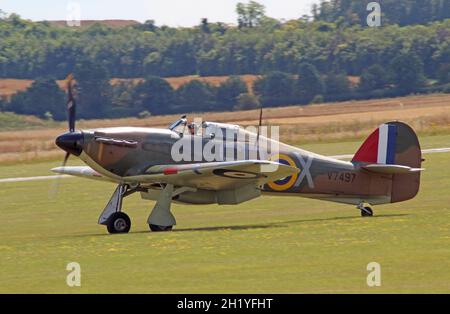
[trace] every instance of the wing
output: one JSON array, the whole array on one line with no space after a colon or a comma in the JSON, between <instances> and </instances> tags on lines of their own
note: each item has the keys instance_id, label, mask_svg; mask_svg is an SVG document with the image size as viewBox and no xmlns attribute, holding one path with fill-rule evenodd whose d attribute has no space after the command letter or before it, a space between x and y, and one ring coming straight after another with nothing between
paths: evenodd
<instances>
[{"instance_id":1,"label":"wing","mask_svg":"<svg viewBox=\"0 0 450 314\"><path fill-rule=\"evenodd\" d=\"M259 186L269 182L277 181L283 178L291 176L300 172L298 168L293 167L274 162L268 161L251 160L249 161L217 162L179 165L167 165L155 166L148 169L144 175L125 177L123 181L133 183L164 183L188 187L211 190L223 190L234 189L245 186L252 185Z\"/></svg>"},{"instance_id":2,"label":"wing","mask_svg":"<svg viewBox=\"0 0 450 314\"><path fill-rule=\"evenodd\" d=\"M60 174L69 175L86 178L95 180L113 182L117 182L109 178L103 176L91 168L86 166L75 166L73 167L60 167L52 169L50 170L53 172Z\"/></svg>"}]
</instances>

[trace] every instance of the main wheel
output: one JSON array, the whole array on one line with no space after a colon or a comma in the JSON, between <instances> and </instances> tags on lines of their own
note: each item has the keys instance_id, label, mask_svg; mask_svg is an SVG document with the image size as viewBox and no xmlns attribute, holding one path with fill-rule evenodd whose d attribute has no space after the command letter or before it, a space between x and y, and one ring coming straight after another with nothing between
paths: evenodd
<instances>
[{"instance_id":1,"label":"main wheel","mask_svg":"<svg viewBox=\"0 0 450 314\"><path fill-rule=\"evenodd\" d=\"M161 226L150 224L149 223L149 228L150 226L151 231L156 232L164 232L171 231L173 227L174 226Z\"/></svg>"},{"instance_id":2,"label":"main wheel","mask_svg":"<svg viewBox=\"0 0 450 314\"><path fill-rule=\"evenodd\" d=\"M372 217L373 215L373 210L369 207L363 207L365 208L361 210L361 216L364 217Z\"/></svg>"},{"instance_id":3,"label":"main wheel","mask_svg":"<svg viewBox=\"0 0 450 314\"><path fill-rule=\"evenodd\" d=\"M108 219L107 228L108 232L111 234L123 233L127 233L130 231L131 225L131 221L128 215L122 212L116 212Z\"/></svg>"}]
</instances>

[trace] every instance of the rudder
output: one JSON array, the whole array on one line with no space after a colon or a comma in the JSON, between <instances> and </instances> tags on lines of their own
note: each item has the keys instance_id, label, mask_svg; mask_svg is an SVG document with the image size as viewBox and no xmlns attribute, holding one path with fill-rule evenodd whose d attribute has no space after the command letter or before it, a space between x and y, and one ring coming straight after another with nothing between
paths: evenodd
<instances>
[{"instance_id":1,"label":"rudder","mask_svg":"<svg viewBox=\"0 0 450 314\"><path fill-rule=\"evenodd\" d=\"M355 155L352 161L353 163L368 164L391 165L398 165L410 167L416 169L421 168L422 156L420 145L416 134L410 126L401 122L390 122L382 125L369 136ZM420 171L402 174L392 174L391 203L399 202L411 199L417 195L420 185Z\"/></svg>"}]
</instances>

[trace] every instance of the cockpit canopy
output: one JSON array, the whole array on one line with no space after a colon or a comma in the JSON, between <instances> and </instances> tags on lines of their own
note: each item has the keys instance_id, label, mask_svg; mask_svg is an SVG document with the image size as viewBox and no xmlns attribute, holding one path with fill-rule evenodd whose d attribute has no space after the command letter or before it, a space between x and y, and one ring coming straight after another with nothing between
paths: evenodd
<instances>
[{"instance_id":1,"label":"cockpit canopy","mask_svg":"<svg viewBox=\"0 0 450 314\"><path fill-rule=\"evenodd\" d=\"M209 138L214 138L219 135L222 138L237 138L240 132L247 132L241 128L237 125L221 123L204 121L200 123L196 122L189 123L185 116L178 120L168 128L181 136L185 135L198 136Z\"/></svg>"},{"instance_id":2,"label":"cockpit canopy","mask_svg":"<svg viewBox=\"0 0 450 314\"><path fill-rule=\"evenodd\" d=\"M173 132L177 133L181 136L184 134L187 126L187 121L186 116L184 116L182 117L171 125L169 126L169 130L173 131Z\"/></svg>"}]
</instances>

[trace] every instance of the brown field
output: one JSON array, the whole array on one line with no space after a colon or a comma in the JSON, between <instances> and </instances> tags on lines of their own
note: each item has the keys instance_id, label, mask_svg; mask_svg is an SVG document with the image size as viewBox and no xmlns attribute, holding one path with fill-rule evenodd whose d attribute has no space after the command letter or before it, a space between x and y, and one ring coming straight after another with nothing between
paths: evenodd
<instances>
[{"instance_id":1,"label":"brown field","mask_svg":"<svg viewBox=\"0 0 450 314\"><path fill-rule=\"evenodd\" d=\"M325 142L332 142L353 139L364 139L369 133L381 123L392 120L401 120L410 124L421 135L441 133L450 133L450 95L446 94L427 95L365 101L355 101L306 106L296 106L265 109L263 121L264 125L280 125L280 140L296 145L320 141ZM7 163L20 161L24 162L39 159L51 159L60 158L64 154L54 146L55 137L66 130L66 123L61 123L56 128L0 132L0 162ZM145 119L132 118L112 120L99 120L79 121L78 125L79 129L120 126L165 127L178 118L178 114L169 116L156 116ZM190 117L201 117L205 120L239 124L245 126L258 124L259 110L250 111L191 114Z\"/></svg>"},{"instance_id":2,"label":"brown field","mask_svg":"<svg viewBox=\"0 0 450 314\"><path fill-rule=\"evenodd\" d=\"M8 98L15 94L19 92L25 91L33 82L33 80L19 79L0 79L0 98ZM65 81L63 80L59 80L61 81L57 81L57 83L60 87L61 89L65 89Z\"/></svg>"},{"instance_id":3,"label":"brown field","mask_svg":"<svg viewBox=\"0 0 450 314\"><path fill-rule=\"evenodd\" d=\"M33 81L32 80L10 79L0 79L0 97L4 98L8 98L14 94L18 92L24 91L30 86Z\"/></svg>"},{"instance_id":4,"label":"brown field","mask_svg":"<svg viewBox=\"0 0 450 314\"><path fill-rule=\"evenodd\" d=\"M17 79L0 79L0 98L8 98L18 92L24 91L32 84L33 80ZM171 77L165 78L172 88L177 89L181 86L193 80L198 80L210 84L214 86L218 86L229 78L226 76L214 76L202 77L194 75L189 76L177 77ZM239 76L247 85L250 92L253 92L253 88L255 81L261 76L248 74ZM114 78L110 81L112 85L129 82L136 84L142 82L143 78L122 79L118 78ZM355 76L349 76L350 83L354 88L359 82L360 78ZM65 80L58 80L57 83L62 89L65 89Z\"/></svg>"},{"instance_id":5,"label":"brown field","mask_svg":"<svg viewBox=\"0 0 450 314\"><path fill-rule=\"evenodd\" d=\"M24 91L32 84L33 80L17 79L0 79L0 98L8 98L15 94L15 93ZM226 76L215 76L203 77L197 76L191 75L193 76L173 77L165 78L171 86L175 89L177 89L181 86L193 80L199 80L210 84L214 86L218 86L229 78ZM252 91L254 82L260 77L256 75L243 75L239 77L246 83L249 90ZM142 78L126 79L121 79L115 78L111 80L111 84L113 85L121 83L130 82L134 84L137 84L143 80ZM65 80L58 80L57 83L61 89L65 89Z\"/></svg>"},{"instance_id":6,"label":"brown field","mask_svg":"<svg viewBox=\"0 0 450 314\"><path fill-rule=\"evenodd\" d=\"M203 77L192 75L193 76L173 77L165 78L168 83L173 87L171 88L177 89L183 85L193 80L198 80L210 84L214 86L218 86L222 83L228 79L228 76L213 76ZM254 82L260 77L256 75L241 75L240 78L246 83L249 90L252 91ZM137 84L143 81L143 78L127 79L120 79L116 78L111 80L111 84L113 85L125 82L132 82L133 84Z\"/></svg>"}]
</instances>

